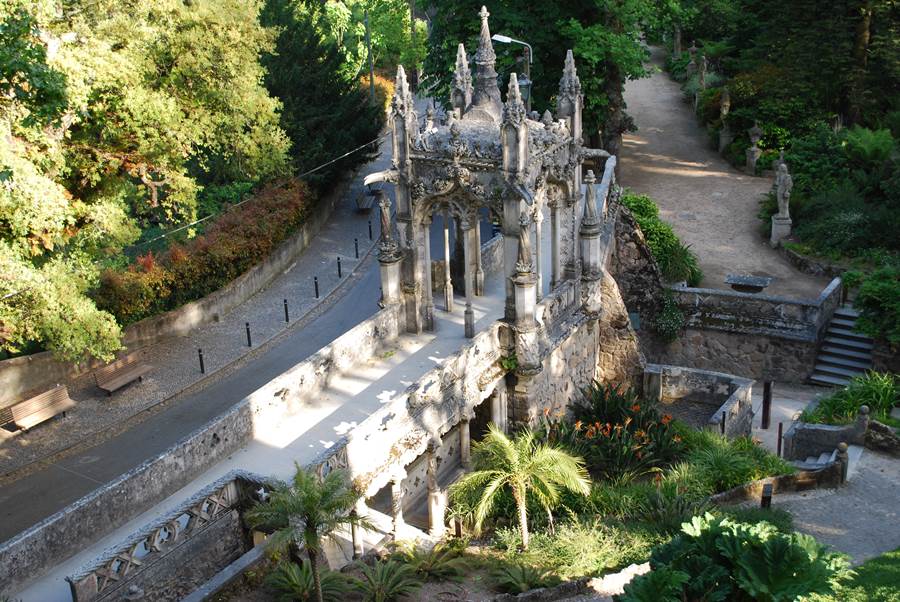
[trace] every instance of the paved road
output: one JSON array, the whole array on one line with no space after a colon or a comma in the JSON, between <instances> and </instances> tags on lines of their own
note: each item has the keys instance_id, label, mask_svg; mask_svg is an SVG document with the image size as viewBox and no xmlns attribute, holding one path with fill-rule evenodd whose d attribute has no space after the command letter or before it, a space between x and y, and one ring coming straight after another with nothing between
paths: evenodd
<instances>
[{"instance_id":1,"label":"paved road","mask_svg":"<svg viewBox=\"0 0 900 602\"><path fill-rule=\"evenodd\" d=\"M305 327L295 331L266 353L201 391L178 400L167 410L151 417L129 430L85 452L69 457L50 467L4 487L0 497L0 542L5 540L63 508L93 490L161 452L211 419L227 410L245 396L307 357L377 311L380 287L377 263L370 259L360 278L349 291Z\"/></svg>"}]
</instances>

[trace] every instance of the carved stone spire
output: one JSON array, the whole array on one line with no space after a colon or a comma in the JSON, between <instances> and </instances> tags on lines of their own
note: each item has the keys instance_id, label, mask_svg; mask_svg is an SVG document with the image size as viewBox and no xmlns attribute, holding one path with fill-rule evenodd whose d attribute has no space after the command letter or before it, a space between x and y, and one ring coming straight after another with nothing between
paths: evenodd
<instances>
[{"instance_id":1,"label":"carved stone spire","mask_svg":"<svg viewBox=\"0 0 900 602\"><path fill-rule=\"evenodd\" d=\"M512 73L510 76L506 102L503 108L503 124L510 123L518 126L523 122L526 117L526 111L525 106L522 100L516 73Z\"/></svg>"},{"instance_id":2,"label":"carved stone spire","mask_svg":"<svg viewBox=\"0 0 900 602\"><path fill-rule=\"evenodd\" d=\"M592 170L588 170L584 180L586 187L585 205L580 230L581 236L592 235L599 235L601 222L596 207L597 201L595 187L596 179Z\"/></svg>"},{"instance_id":3,"label":"carved stone spire","mask_svg":"<svg viewBox=\"0 0 900 602\"><path fill-rule=\"evenodd\" d=\"M502 110L501 94L497 82L497 74L495 70L496 55L493 50L488 22L489 13L483 5L480 12L481 22L481 27L478 47L475 57L476 68L475 79L470 118L481 120L491 120L499 124Z\"/></svg>"},{"instance_id":4,"label":"carved stone spire","mask_svg":"<svg viewBox=\"0 0 900 602\"><path fill-rule=\"evenodd\" d=\"M572 50L567 50L563 74L559 86L559 93L560 97L565 97L573 101L581 96L582 90L580 80L578 77L574 61Z\"/></svg>"},{"instance_id":5,"label":"carved stone spire","mask_svg":"<svg viewBox=\"0 0 900 602\"><path fill-rule=\"evenodd\" d=\"M459 109L461 116L465 111L472 102L472 78L464 46L461 42L458 47L451 97L451 104L454 109Z\"/></svg>"},{"instance_id":6,"label":"carved stone spire","mask_svg":"<svg viewBox=\"0 0 900 602\"><path fill-rule=\"evenodd\" d=\"M391 105L392 109L392 115L406 115L413 107L413 102L406 76L405 71L402 65L398 65L397 74L395 80L395 90Z\"/></svg>"},{"instance_id":7,"label":"carved stone spire","mask_svg":"<svg viewBox=\"0 0 900 602\"><path fill-rule=\"evenodd\" d=\"M533 264L530 243L530 220L526 212L522 211L519 218L520 232L518 246L517 261L515 266L517 275L522 276L532 276Z\"/></svg>"}]
</instances>

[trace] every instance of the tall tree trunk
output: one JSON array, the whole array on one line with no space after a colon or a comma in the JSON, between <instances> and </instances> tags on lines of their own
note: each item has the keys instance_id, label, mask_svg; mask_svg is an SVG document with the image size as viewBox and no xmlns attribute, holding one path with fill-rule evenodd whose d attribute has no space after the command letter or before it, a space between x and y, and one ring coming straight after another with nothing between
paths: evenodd
<instances>
[{"instance_id":1,"label":"tall tree trunk","mask_svg":"<svg viewBox=\"0 0 900 602\"><path fill-rule=\"evenodd\" d=\"M319 571L317 563L317 552L312 548L308 546L307 551L313 578L314 591L317 602L323 602L323 596L322 591Z\"/></svg>"},{"instance_id":2,"label":"tall tree trunk","mask_svg":"<svg viewBox=\"0 0 900 602\"><path fill-rule=\"evenodd\" d=\"M871 35L871 25L873 9L873 0L865 0L858 8L859 14L855 32L854 55L854 62L847 118L848 126L859 122L861 118L861 106L863 98L867 66L868 52Z\"/></svg>"},{"instance_id":3,"label":"tall tree trunk","mask_svg":"<svg viewBox=\"0 0 900 602\"><path fill-rule=\"evenodd\" d=\"M526 497L524 492L520 493L514 492L514 498L518 511L519 523L522 540L522 546L523 550L527 550L529 546L529 536L527 520L527 512Z\"/></svg>"}]
</instances>

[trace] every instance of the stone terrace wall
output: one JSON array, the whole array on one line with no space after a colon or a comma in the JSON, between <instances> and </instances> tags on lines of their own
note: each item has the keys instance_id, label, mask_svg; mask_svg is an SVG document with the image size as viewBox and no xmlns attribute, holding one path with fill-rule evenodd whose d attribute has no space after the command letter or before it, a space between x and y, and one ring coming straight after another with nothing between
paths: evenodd
<instances>
[{"instance_id":1,"label":"stone terrace wall","mask_svg":"<svg viewBox=\"0 0 900 602\"><path fill-rule=\"evenodd\" d=\"M64 509L0 545L0 591L20 589L49 569L161 501L216 463L249 442L256 433L263 432L289 415L301 410L303 401L323 390L333 376L371 358L385 342L399 335L401 314L399 307L388 307L350 330L327 346L237 403L231 410L211 421L164 452L101 487Z\"/></svg>"},{"instance_id":2,"label":"stone terrace wall","mask_svg":"<svg viewBox=\"0 0 900 602\"><path fill-rule=\"evenodd\" d=\"M266 286L287 268L296 257L306 249L330 217L337 202L342 198L350 181L346 179L331 193L322 199L317 208L295 234L285 241L264 260L222 288L203 298L162 314L142 320L127 327L123 334L123 343L131 352L170 337L187 335L192 330L217 319L242 303ZM43 389L76 377L105 363L95 360L75 364L57 361L49 351L0 361L0 407L17 400L28 391Z\"/></svg>"}]
</instances>

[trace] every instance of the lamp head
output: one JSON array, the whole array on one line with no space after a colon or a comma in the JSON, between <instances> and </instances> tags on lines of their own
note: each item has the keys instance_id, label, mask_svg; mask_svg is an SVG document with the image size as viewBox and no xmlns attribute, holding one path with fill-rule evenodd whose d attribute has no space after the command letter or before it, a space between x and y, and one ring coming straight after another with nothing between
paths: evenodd
<instances>
[{"instance_id":1,"label":"lamp head","mask_svg":"<svg viewBox=\"0 0 900 602\"><path fill-rule=\"evenodd\" d=\"M511 43L512 41L513 40L509 37L501 34L495 34L492 36L492 40L497 42L504 43Z\"/></svg>"}]
</instances>

